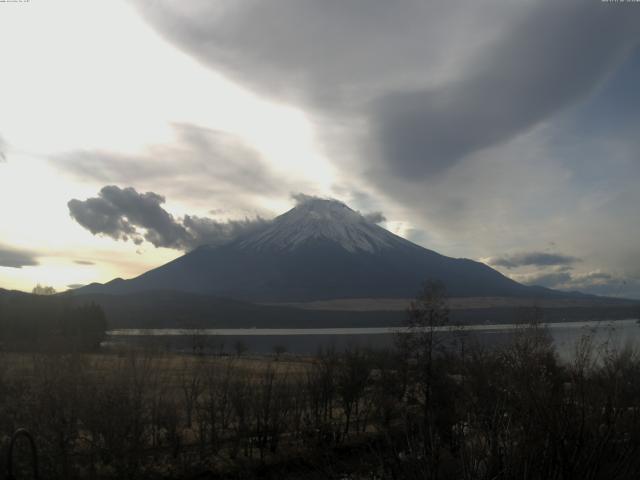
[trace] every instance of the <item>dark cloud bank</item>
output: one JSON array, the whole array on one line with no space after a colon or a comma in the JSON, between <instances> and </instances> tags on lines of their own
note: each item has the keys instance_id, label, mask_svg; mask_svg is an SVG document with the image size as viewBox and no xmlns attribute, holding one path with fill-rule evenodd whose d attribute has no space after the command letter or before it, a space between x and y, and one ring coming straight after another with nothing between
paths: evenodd
<instances>
[{"instance_id":1,"label":"dark cloud bank","mask_svg":"<svg viewBox=\"0 0 640 480\"><path fill-rule=\"evenodd\" d=\"M34 252L7 247L0 244L0 267L21 268L25 266L31 266L38 265L37 256Z\"/></svg>"},{"instance_id":2,"label":"dark cloud bank","mask_svg":"<svg viewBox=\"0 0 640 480\"><path fill-rule=\"evenodd\" d=\"M599 295L637 297L640 292L640 280L631 276L621 276L597 270L598 271L576 272L573 265L584 261L579 258L559 253L533 252L522 252L488 259L487 263L497 268L502 267L509 270L529 267L533 272L521 274L515 274L514 278L524 284L540 286L568 291L577 291Z\"/></svg>"},{"instance_id":3,"label":"dark cloud bank","mask_svg":"<svg viewBox=\"0 0 640 480\"><path fill-rule=\"evenodd\" d=\"M515 23L505 36L468 66L463 77L438 87L385 94L373 109L373 122L384 161L393 166L392 173L412 178L436 174L456 163L469 154L506 141L566 107L575 103L592 92L627 55L638 40L638 17L620 10L608 9L600 2L569 1L538 2L527 16Z\"/></svg>"},{"instance_id":4,"label":"dark cloud bank","mask_svg":"<svg viewBox=\"0 0 640 480\"><path fill-rule=\"evenodd\" d=\"M638 296L640 289L640 279L631 277L619 277L606 272L596 271L583 273L579 273L568 271L555 270L545 271L521 279L525 284L536 285L568 291L579 291L585 293L608 296L625 297L633 298Z\"/></svg>"},{"instance_id":5,"label":"dark cloud bank","mask_svg":"<svg viewBox=\"0 0 640 480\"><path fill-rule=\"evenodd\" d=\"M146 240L156 247L164 247L187 251L204 244L216 245L226 242L238 235L250 231L263 225L266 221L260 218L219 222L210 218L186 215L182 218L176 218L164 209L161 205L166 202L164 197L153 192L139 193L133 187L121 188L112 185L103 187L97 196L83 201L74 198L68 202L69 213L78 223L93 234L102 234L117 240L132 241L137 245Z\"/></svg>"},{"instance_id":6,"label":"dark cloud bank","mask_svg":"<svg viewBox=\"0 0 640 480\"><path fill-rule=\"evenodd\" d=\"M537 252L522 252L520 253L491 258L489 263L495 266L504 267L509 269L524 266L551 266L564 265L568 266L580 261L578 258L557 253Z\"/></svg>"}]
</instances>

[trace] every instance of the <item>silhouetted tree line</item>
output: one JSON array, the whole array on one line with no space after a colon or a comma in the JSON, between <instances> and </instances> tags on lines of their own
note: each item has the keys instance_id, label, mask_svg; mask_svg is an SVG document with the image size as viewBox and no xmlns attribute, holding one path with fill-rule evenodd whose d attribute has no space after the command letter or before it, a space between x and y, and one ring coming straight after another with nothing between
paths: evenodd
<instances>
[{"instance_id":1,"label":"silhouetted tree line","mask_svg":"<svg viewBox=\"0 0 640 480\"><path fill-rule=\"evenodd\" d=\"M45 478L243 478L458 479L635 479L640 471L640 354L631 347L617 350L606 344L597 346L588 334L578 343L571 362L560 362L547 332L533 321L516 331L510 343L486 350L461 334L444 336L439 328L449 324L446 300L440 287L430 284L410 308L406 332L398 336L397 348L391 351L368 351L355 348L339 353L326 349L304 363L288 364L276 359L253 363L239 357L176 356L150 352L134 352L103 356L41 354L5 370L0 367L0 438L18 426L27 426L37 438Z\"/></svg>"},{"instance_id":2,"label":"silhouetted tree line","mask_svg":"<svg viewBox=\"0 0 640 480\"><path fill-rule=\"evenodd\" d=\"M93 303L82 305L72 304L69 298L55 296L17 294L0 297L0 348L6 350L95 350L104 338L107 324L101 307Z\"/></svg>"}]
</instances>

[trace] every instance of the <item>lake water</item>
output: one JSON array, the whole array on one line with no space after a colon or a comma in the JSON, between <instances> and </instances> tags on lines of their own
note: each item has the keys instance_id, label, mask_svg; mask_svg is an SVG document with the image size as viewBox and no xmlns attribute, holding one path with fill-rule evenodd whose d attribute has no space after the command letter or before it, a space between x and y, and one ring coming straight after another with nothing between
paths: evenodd
<instances>
[{"instance_id":1,"label":"lake water","mask_svg":"<svg viewBox=\"0 0 640 480\"><path fill-rule=\"evenodd\" d=\"M253 329L115 329L107 332L108 337L107 346L138 345L151 346L184 351L200 349L207 351L233 353L237 344L242 343L249 353L271 353L276 346L284 348L288 352L298 354L313 354L320 348L332 347L339 350L351 347L387 348L393 345L395 334L403 329L378 327L366 328ZM542 324L549 332L561 357L569 357L574 350L576 341L586 335L591 335L596 345L606 345L610 348L620 348L640 342L640 326L635 318L626 320L569 322L563 322ZM498 345L509 341L519 326L511 324L484 324L459 327L441 327L437 329L446 336L461 338L467 338L469 342L476 342L486 345Z\"/></svg>"}]
</instances>

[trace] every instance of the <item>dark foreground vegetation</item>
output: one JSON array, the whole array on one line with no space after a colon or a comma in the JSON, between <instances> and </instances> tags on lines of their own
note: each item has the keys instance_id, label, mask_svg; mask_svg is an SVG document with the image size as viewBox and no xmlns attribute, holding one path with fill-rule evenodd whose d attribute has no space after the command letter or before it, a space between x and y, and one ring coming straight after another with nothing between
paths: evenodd
<instances>
[{"instance_id":1,"label":"dark foreground vegetation","mask_svg":"<svg viewBox=\"0 0 640 480\"><path fill-rule=\"evenodd\" d=\"M292 358L281 352L269 358L182 356L150 351L113 354L4 354L0 359L0 462L6 458L7 435L20 426L33 432L39 451L41 478L173 478L232 479L271 478L290 479L609 479L636 478L640 471L640 355L631 348L615 351L605 345L595 345L588 335L578 343L572 362L560 363L546 331L533 323L523 325L509 344L488 350L472 344L462 336L444 345L434 327L449 321L446 303L437 288L429 288L409 311L410 333L398 338L396 350L383 352L352 350L341 353L324 351L311 358ZM23 444L18 450L19 464L27 473L28 456Z\"/></svg>"},{"instance_id":2,"label":"dark foreground vegetation","mask_svg":"<svg viewBox=\"0 0 640 480\"><path fill-rule=\"evenodd\" d=\"M80 303L71 301L69 297L61 296L28 294L20 292L0 291L0 350L47 351L88 351L95 350L105 338L107 324L103 309L93 302Z\"/></svg>"}]
</instances>

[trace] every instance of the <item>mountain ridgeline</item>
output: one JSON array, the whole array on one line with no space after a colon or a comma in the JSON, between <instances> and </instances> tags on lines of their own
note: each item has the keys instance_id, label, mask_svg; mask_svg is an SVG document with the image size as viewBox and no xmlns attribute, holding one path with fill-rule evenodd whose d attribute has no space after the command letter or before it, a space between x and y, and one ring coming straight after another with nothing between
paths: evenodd
<instances>
[{"instance_id":1,"label":"mountain ridgeline","mask_svg":"<svg viewBox=\"0 0 640 480\"><path fill-rule=\"evenodd\" d=\"M120 294L162 290L179 291L233 298L256 302L280 302L320 300L346 298L409 298L415 295L424 281L433 280L442 282L452 297L549 297L570 295L539 287L523 286L486 265L472 260L447 257L417 245L386 230L339 201L313 198L303 202L259 229L220 246L202 246L164 265L129 280L117 279L105 284L92 284L77 290L81 294Z\"/></svg>"}]
</instances>

